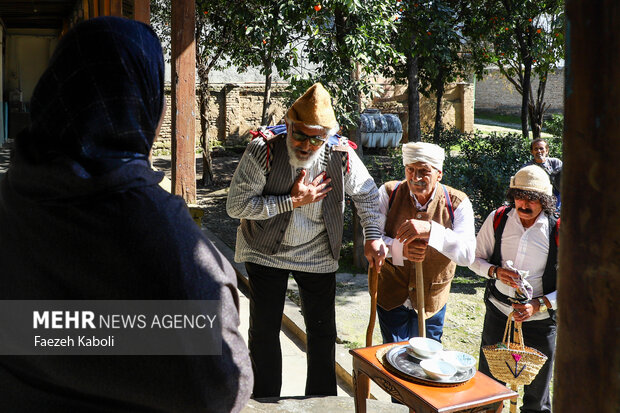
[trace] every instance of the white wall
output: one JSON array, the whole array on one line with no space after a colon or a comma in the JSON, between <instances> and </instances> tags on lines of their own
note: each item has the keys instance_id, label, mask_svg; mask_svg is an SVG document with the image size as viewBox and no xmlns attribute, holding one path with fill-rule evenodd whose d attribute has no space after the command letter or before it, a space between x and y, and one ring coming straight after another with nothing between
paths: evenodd
<instances>
[{"instance_id":1,"label":"white wall","mask_svg":"<svg viewBox=\"0 0 620 413\"><path fill-rule=\"evenodd\" d=\"M37 82L46 67L58 41L58 34L56 31L44 30L8 30L6 38L6 52L5 57L4 90L9 92L21 89L24 102L29 102Z\"/></svg>"}]
</instances>

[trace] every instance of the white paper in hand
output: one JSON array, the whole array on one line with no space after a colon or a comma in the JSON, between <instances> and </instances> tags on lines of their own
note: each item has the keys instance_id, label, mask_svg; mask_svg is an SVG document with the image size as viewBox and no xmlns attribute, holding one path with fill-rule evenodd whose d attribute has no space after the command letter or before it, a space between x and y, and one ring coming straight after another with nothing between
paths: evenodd
<instances>
[{"instance_id":1,"label":"white paper in hand","mask_svg":"<svg viewBox=\"0 0 620 413\"><path fill-rule=\"evenodd\" d=\"M394 240L391 247L392 251L391 250L392 256L392 261L393 265L398 266L403 266L404 264L403 251L403 245L398 239L394 239Z\"/></svg>"}]
</instances>

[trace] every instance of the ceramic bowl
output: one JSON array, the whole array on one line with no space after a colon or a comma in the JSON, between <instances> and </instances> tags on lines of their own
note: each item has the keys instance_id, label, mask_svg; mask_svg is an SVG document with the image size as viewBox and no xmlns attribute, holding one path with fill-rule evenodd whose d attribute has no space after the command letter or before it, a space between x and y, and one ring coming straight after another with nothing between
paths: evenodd
<instances>
[{"instance_id":1,"label":"ceramic bowl","mask_svg":"<svg viewBox=\"0 0 620 413\"><path fill-rule=\"evenodd\" d=\"M415 337L409 340L409 344L415 353L423 358L429 358L437 356L439 352L441 352L444 346L439 342L435 340L427 338L421 337Z\"/></svg>"},{"instance_id":2,"label":"ceramic bowl","mask_svg":"<svg viewBox=\"0 0 620 413\"><path fill-rule=\"evenodd\" d=\"M476 365L476 359L472 356L466 353L458 351L443 351L441 358L445 361L451 364L456 367L458 371L464 372L469 370Z\"/></svg>"},{"instance_id":3,"label":"ceramic bowl","mask_svg":"<svg viewBox=\"0 0 620 413\"><path fill-rule=\"evenodd\" d=\"M443 380L448 379L457 373L457 369L451 364L445 361L438 359L431 359L427 360L421 360L420 365L426 374L431 378L437 380Z\"/></svg>"}]
</instances>

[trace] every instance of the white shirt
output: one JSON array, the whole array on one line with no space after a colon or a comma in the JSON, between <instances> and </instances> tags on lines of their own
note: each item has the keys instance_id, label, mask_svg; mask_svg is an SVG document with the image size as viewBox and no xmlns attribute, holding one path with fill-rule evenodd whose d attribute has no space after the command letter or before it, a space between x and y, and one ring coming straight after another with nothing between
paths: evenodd
<instances>
[{"instance_id":1,"label":"white shirt","mask_svg":"<svg viewBox=\"0 0 620 413\"><path fill-rule=\"evenodd\" d=\"M457 264L461 266L468 266L474 261L475 255L476 244L473 207L470 201L466 196L453 212L454 216L453 229L447 228L437 222L431 220L431 230L428 245L432 247ZM379 188L379 210L381 217L379 224L384 242L389 246L388 256L392 256L392 248L394 243L394 239L385 235L385 224L389 207L389 198L384 184ZM435 195L439 184L437 184L431 197L425 205L421 205L413 194L410 193L414 200L418 210L425 211Z\"/></svg>"},{"instance_id":2,"label":"white shirt","mask_svg":"<svg viewBox=\"0 0 620 413\"><path fill-rule=\"evenodd\" d=\"M542 278L546 265L549 248L549 222L547 217L544 213L540 214L534 224L528 228L524 228L516 211L513 207L508 214L508 218L502 236L501 250L502 260L502 267L506 267L506 261L511 260L516 269L529 271L529 275L526 279L531 285L533 289L533 297L543 296L543 287ZM488 272L492 264L487 261L492 255L495 243L493 223L494 210L486 219L477 236L476 258L470 269L479 275L489 279ZM501 282L496 282L496 288L503 294L514 297L514 289ZM490 296L491 302L507 316L512 310L511 306L500 302ZM557 308L557 290L546 295L553 309ZM527 320L538 320L548 318L549 312L537 312Z\"/></svg>"}]
</instances>

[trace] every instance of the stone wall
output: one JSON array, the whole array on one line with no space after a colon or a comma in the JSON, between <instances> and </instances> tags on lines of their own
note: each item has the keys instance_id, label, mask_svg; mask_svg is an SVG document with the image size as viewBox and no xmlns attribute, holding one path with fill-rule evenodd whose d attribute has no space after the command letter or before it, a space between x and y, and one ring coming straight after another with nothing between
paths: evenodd
<instances>
[{"instance_id":1,"label":"stone wall","mask_svg":"<svg viewBox=\"0 0 620 413\"><path fill-rule=\"evenodd\" d=\"M473 84L464 82L447 85L442 100L442 119L444 127L449 128L454 127L463 132L473 132L474 122L473 100L474 94ZM381 97L374 99L373 106L380 109L384 113L397 113L403 126L403 141L408 141L408 132L407 85L384 85L384 91ZM422 130L427 132L433 130L435 122L436 102L435 97L427 98L420 94L420 120Z\"/></svg>"},{"instance_id":2,"label":"stone wall","mask_svg":"<svg viewBox=\"0 0 620 413\"><path fill-rule=\"evenodd\" d=\"M216 140L225 145L239 145L250 139L249 131L260 126L264 87L260 85L236 84L215 84L210 86L209 115L209 135L212 142ZM463 131L471 132L473 128L473 84L458 83L447 86L443 101L444 125L449 127L453 126ZM406 86L393 87L385 85L380 97L365 104L369 107L377 107L384 113L398 114L403 124L405 142L407 126ZM270 111L271 120L270 124L277 124L284 116L286 110L292 102L285 96L285 84L277 84L272 89L272 103ZM165 153L170 150L171 123L170 112L172 107L170 99L170 90L166 89L166 96L168 107L158 141L154 144L154 149L160 153ZM426 129L431 129L434 123L435 101L421 96L421 122ZM199 146L200 124L197 116L196 123L196 146ZM198 104L194 113L199 114Z\"/></svg>"},{"instance_id":3,"label":"stone wall","mask_svg":"<svg viewBox=\"0 0 620 413\"><path fill-rule=\"evenodd\" d=\"M477 81L475 85L475 109L491 110L509 114L519 115L521 108L521 96L512 84L502 76L498 69L492 69L488 73L481 81ZM545 90L545 101L550 105L547 113L554 113L563 112L564 86L564 70L563 68L550 75L549 74ZM534 77L532 84L533 93L536 93L536 89L538 84L538 78Z\"/></svg>"}]
</instances>

